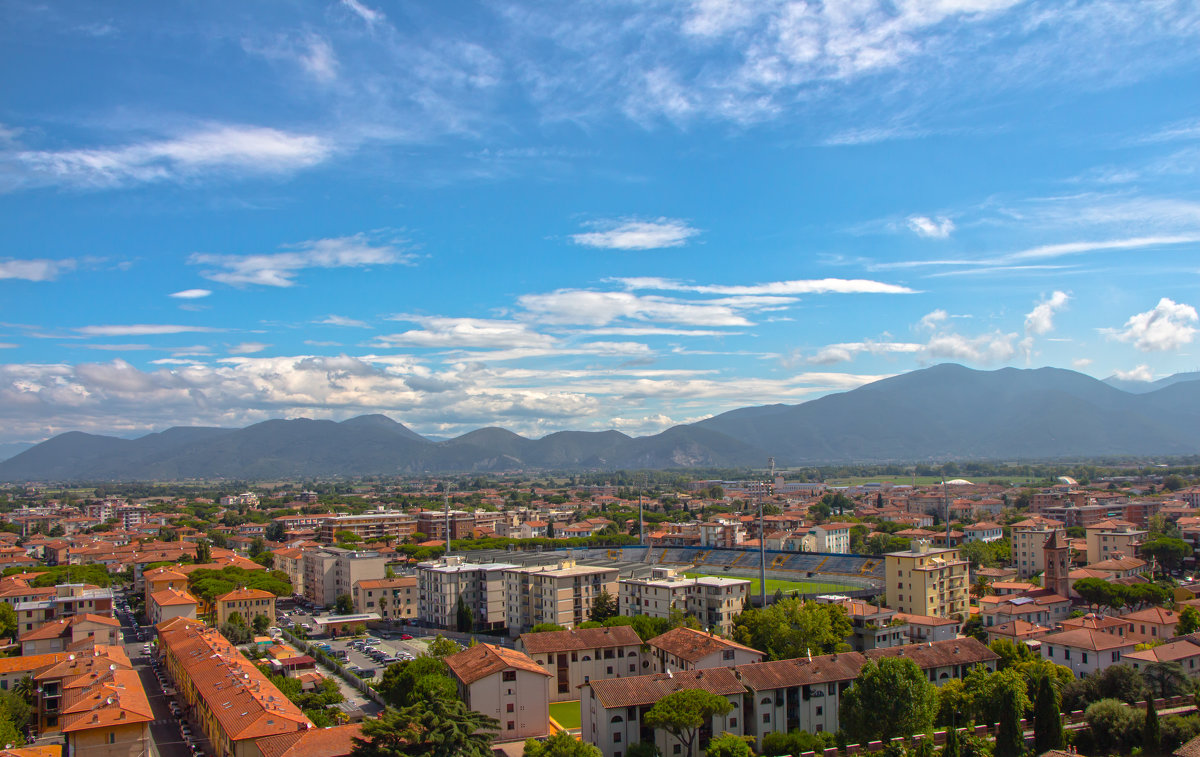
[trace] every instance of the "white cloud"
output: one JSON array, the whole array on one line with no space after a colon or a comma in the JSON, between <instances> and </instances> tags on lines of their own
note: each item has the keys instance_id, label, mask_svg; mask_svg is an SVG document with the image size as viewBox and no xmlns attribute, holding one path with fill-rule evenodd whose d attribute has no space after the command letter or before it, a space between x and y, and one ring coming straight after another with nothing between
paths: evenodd
<instances>
[{"instance_id":1,"label":"white cloud","mask_svg":"<svg viewBox=\"0 0 1200 757\"><path fill-rule=\"evenodd\" d=\"M926 330L935 330L945 323L950 316L944 309L937 309L925 315L920 319L919 327Z\"/></svg>"},{"instance_id":2,"label":"white cloud","mask_svg":"<svg viewBox=\"0 0 1200 757\"><path fill-rule=\"evenodd\" d=\"M13 349L18 347L19 345L12 343L4 342L0 342L0 349Z\"/></svg>"},{"instance_id":3,"label":"white cloud","mask_svg":"<svg viewBox=\"0 0 1200 757\"><path fill-rule=\"evenodd\" d=\"M921 354L927 358L961 360L984 364L1003 363L1013 358L1017 353L1017 334L996 332L975 337L968 337L953 333L934 334L924 347Z\"/></svg>"},{"instance_id":4,"label":"white cloud","mask_svg":"<svg viewBox=\"0 0 1200 757\"><path fill-rule=\"evenodd\" d=\"M195 288L193 289L188 289L175 292L168 295L169 297L181 299L196 299L208 297L212 294L211 290Z\"/></svg>"},{"instance_id":5,"label":"white cloud","mask_svg":"<svg viewBox=\"0 0 1200 757\"><path fill-rule=\"evenodd\" d=\"M271 61L284 61L297 66L316 81L326 83L334 81L338 74L338 60L335 52L329 41L319 35L311 33L299 36L289 35L276 37L264 43L257 40L248 39L243 41L243 47L247 52L259 55Z\"/></svg>"},{"instance_id":6,"label":"white cloud","mask_svg":"<svg viewBox=\"0 0 1200 757\"><path fill-rule=\"evenodd\" d=\"M364 234L345 237L313 240L292 246L292 251L249 255L234 255L195 253L188 259L191 264L212 267L200 273L208 279L236 286L251 285L283 287L292 287L300 271L312 268L358 268L376 265L414 264L415 256L393 244L371 242Z\"/></svg>"},{"instance_id":7,"label":"white cloud","mask_svg":"<svg viewBox=\"0 0 1200 757\"><path fill-rule=\"evenodd\" d=\"M1070 298L1067 293L1055 290L1049 297L1039 302L1025 318L1025 330L1027 334L1036 335L1043 335L1053 330L1053 318L1055 314L1065 308Z\"/></svg>"},{"instance_id":8,"label":"white cloud","mask_svg":"<svg viewBox=\"0 0 1200 757\"><path fill-rule=\"evenodd\" d=\"M648 250L683 246L689 239L699 234L699 230L693 228L685 221L666 218L660 218L653 221L641 221L634 219L627 219L611 221L600 221L590 224L600 230L575 234L570 237L577 244L585 246L608 249L629 250Z\"/></svg>"},{"instance_id":9,"label":"white cloud","mask_svg":"<svg viewBox=\"0 0 1200 757\"><path fill-rule=\"evenodd\" d=\"M1164 297L1152 310L1133 315L1127 320L1122 329L1103 329L1102 332L1119 341L1131 343L1138 349L1144 352L1173 350L1192 342L1197 329L1195 325L1200 319L1195 308Z\"/></svg>"},{"instance_id":10,"label":"white cloud","mask_svg":"<svg viewBox=\"0 0 1200 757\"><path fill-rule=\"evenodd\" d=\"M363 328L369 328L369 324L363 321L334 314L332 314L323 319L316 321L317 324L346 327Z\"/></svg>"},{"instance_id":11,"label":"white cloud","mask_svg":"<svg viewBox=\"0 0 1200 757\"><path fill-rule=\"evenodd\" d=\"M652 296L641 296L626 292L610 292L566 289L544 294L530 294L519 297L518 302L534 319L551 324L573 324L603 326L624 318L696 326L749 326L751 322L739 312L739 302L729 302L718 304Z\"/></svg>"},{"instance_id":12,"label":"white cloud","mask_svg":"<svg viewBox=\"0 0 1200 757\"><path fill-rule=\"evenodd\" d=\"M1114 376L1119 379L1125 381L1149 382L1154 380L1154 374L1150 368L1146 364L1141 364L1128 371L1124 371L1118 370L1114 371Z\"/></svg>"},{"instance_id":13,"label":"white cloud","mask_svg":"<svg viewBox=\"0 0 1200 757\"><path fill-rule=\"evenodd\" d=\"M652 277L627 277L612 279L630 290L682 291L708 294L743 295L782 295L875 293L890 294L906 294L916 292L908 287L865 279L849 279L829 278L768 282L751 285L699 285L671 279Z\"/></svg>"},{"instance_id":14,"label":"white cloud","mask_svg":"<svg viewBox=\"0 0 1200 757\"><path fill-rule=\"evenodd\" d=\"M9 157L18 167L17 184L65 184L87 188L115 187L124 185L183 179L221 171L254 174L273 174L288 173L321 163L332 154L332 146L324 139L315 135L295 134L264 127L218 124L173 138L148 141L119 147L54 151L27 150L10 153Z\"/></svg>"},{"instance_id":15,"label":"white cloud","mask_svg":"<svg viewBox=\"0 0 1200 757\"><path fill-rule=\"evenodd\" d=\"M381 12L368 7L358 0L341 0L341 4L358 16L369 25L373 25L383 20L384 16Z\"/></svg>"},{"instance_id":16,"label":"white cloud","mask_svg":"<svg viewBox=\"0 0 1200 757\"><path fill-rule=\"evenodd\" d=\"M907 220L908 227L920 237L942 239L948 238L955 228L954 222L946 217L910 216Z\"/></svg>"},{"instance_id":17,"label":"white cloud","mask_svg":"<svg viewBox=\"0 0 1200 757\"><path fill-rule=\"evenodd\" d=\"M85 336L126 336L149 335L164 335L186 333L210 333L220 331L220 329L196 326L160 324L134 324L130 325L96 325L81 327L73 330Z\"/></svg>"},{"instance_id":18,"label":"white cloud","mask_svg":"<svg viewBox=\"0 0 1200 757\"><path fill-rule=\"evenodd\" d=\"M250 354L261 352L272 345L259 342L244 342L228 347L228 353L233 355Z\"/></svg>"},{"instance_id":19,"label":"white cloud","mask_svg":"<svg viewBox=\"0 0 1200 757\"><path fill-rule=\"evenodd\" d=\"M61 274L75 269L77 264L76 260L70 259L0 259L0 280L7 279L14 279L38 282L54 281Z\"/></svg>"},{"instance_id":20,"label":"white cloud","mask_svg":"<svg viewBox=\"0 0 1200 757\"><path fill-rule=\"evenodd\" d=\"M1192 234L1184 235L1160 235L1097 241L1077 242L1043 245L1012 253L1001 258L1003 262L1053 258L1090 252L1133 249L1193 243L1200 241L1200 236Z\"/></svg>"},{"instance_id":21,"label":"white cloud","mask_svg":"<svg viewBox=\"0 0 1200 757\"><path fill-rule=\"evenodd\" d=\"M539 333L525 323L515 321L427 316L405 315L394 318L420 324L422 328L399 333L379 336L374 339L375 346L386 347L412 346L417 347L506 349L511 348L551 348L558 343L552 336Z\"/></svg>"},{"instance_id":22,"label":"white cloud","mask_svg":"<svg viewBox=\"0 0 1200 757\"><path fill-rule=\"evenodd\" d=\"M924 349L924 345L916 343L884 342L865 341L865 342L831 344L821 348L813 355L807 358L807 362L815 364L830 364L850 361L859 354L864 353L875 355L900 353L905 354L919 353Z\"/></svg>"},{"instance_id":23,"label":"white cloud","mask_svg":"<svg viewBox=\"0 0 1200 757\"><path fill-rule=\"evenodd\" d=\"M1079 358L1072 361L1072 366L1077 369L1081 370L1090 366L1094 361L1089 358Z\"/></svg>"}]
</instances>

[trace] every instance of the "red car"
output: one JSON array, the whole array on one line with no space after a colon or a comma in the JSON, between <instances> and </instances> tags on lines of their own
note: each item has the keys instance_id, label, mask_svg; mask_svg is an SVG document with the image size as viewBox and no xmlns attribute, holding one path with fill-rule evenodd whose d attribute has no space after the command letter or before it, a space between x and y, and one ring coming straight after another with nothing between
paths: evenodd
<instances>
[{"instance_id":1,"label":"red car","mask_svg":"<svg viewBox=\"0 0 1200 757\"><path fill-rule=\"evenodd\" d=\"M413 640L414 638L412 635L408 634L401 634L399 638L406 641L409 640Z\"/></svg>"}]
</instances>

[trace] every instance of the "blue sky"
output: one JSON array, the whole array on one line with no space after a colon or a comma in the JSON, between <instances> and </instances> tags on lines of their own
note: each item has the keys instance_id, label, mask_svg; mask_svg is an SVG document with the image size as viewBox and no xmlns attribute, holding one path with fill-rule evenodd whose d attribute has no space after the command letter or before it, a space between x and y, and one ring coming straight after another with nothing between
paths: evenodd
<instances>
[{"instance_id":1,"label":"blue sky","mask_svg":"<svg viewBox=\"0 0 1200 757\"><path fill-rule=\"evenodd\" d=\"M565 428L651 433L739 406L804 400L943 361L983 368L1053 366L1146 380L1200 367L1194 353L1200 302L1200 7L1192 2L1018 2L1014 0L514 2L67 3L13 1L0 14L0 442L36 441L69 429L132 435L175 425L239 426L273 417L341 418L381 411L421 432L444 437L491 424L534 436Z\"/></svg>"}]
</instances>

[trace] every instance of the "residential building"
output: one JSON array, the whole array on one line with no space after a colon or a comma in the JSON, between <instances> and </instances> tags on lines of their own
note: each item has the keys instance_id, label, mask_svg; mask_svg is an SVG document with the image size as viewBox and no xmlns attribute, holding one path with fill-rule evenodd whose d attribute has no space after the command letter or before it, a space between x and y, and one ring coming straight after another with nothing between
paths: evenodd
<instances>
[{"instance_id":1,"label":"residential building","mask_svg":"<svg viewBox=\"0 0 1200 757\"><path fill-rule=\"evenodd\" d=\"M749 592L750 580L711 576L685 577L674 568L654 567L649 578L621 579L618 583L617 599L620 615L631 616L641 614L658 618L669 618L673 609L694 616L707 628L726 634L732 631L733 619L744 607Z\"/></svg>"},{"instance_id":2,"label":"residential building","mask_svg":"<svg viewBox=\"0 0 1200 757\"><path fill-rule=\"evenodd\" d=\"M640 637L628 626L605 627L521 634L518 642L519 648L551 675L549 683L549 701L554 702L579 699L579 685L595 680L635 676L649 672L649 657L642 654Z\"/></svg>"},{"instance_id":3,"label":"residential building","mask_svg":"<svg viewBox=\"0 0 1200 757\"><path fill-rule=\"evenodd\" d=\"M212 746L216 757L261 757L256 741L271 736L313 729L313 723L272 684L256 666L215 630L189 620L176 619L159 628L159 636L165 667L193 721L197 722Z\"/></svg>"},{"instance_id":4,"label":"residential building","mask_svg":"<svg viewBox=\"0 0 1200 757\"><path fill-rule=\"evenodd\" d=\"M46 622L58 618L83 613L106 616L112 616L112 590L85 584L60 584L54 588L53 596L31 601L17 603L14 608L17 616L18 632L30 631Z\"/></svg>"},{"instance_id":5,"label":"residential building","mask_svg":"<svg viewBox=\"0 0 1200 757\"><path fill-rule=\"evenodd\" d=\"M763 661L764 653L712 634L681 626L670 630L647 641L650 674L733 666Z\"/></svg>"},{"instance_id":6,"label":"residential building","mask_svg":"<svg viewBox=\"0 0 1200 757\"><path fill-rule=\"evenodd\" d=\"M1063 522L1039 516L1033 516L1012 525L1012 557L1014 566L1018 571L1018 578L1025 578L1042 573L1045 569L1043 548L1046 541L1052 533L1063 529Z\"/></svg>"},{"instance_id":7,"label":"residential building","mask_svg":"<svg viewBox=\"0 0 1200 757\"><path fill-rule=\"evenodd\" d=\"M304 550L293 547L286 547L272 550L273 560L273 569L286 573L292 585L294 594L298 596L305 596L305 586L304 582L305 572Z\"/></svg>"},{"instance_id":8,"label":"residential building","mask_svg":"<svg viewBox=\"0 0 1200 757\"><path fill-rule=\"evenodd\" d=\"M348 532L358 537L364 542L403 540L417 531L417 517L404 512L381 509L358 515L340 515L336 517L323 519L320 525L320 541L333 545L337 540L336 535L342 532Z\"/></svg>"},{"instance_id":9,"label":"residential building","mask_svg":"<svg viewBox=\"0 0 1200 757\"><path fill-rule=\"evenodd\" d=\"M276 598L274 594L263 590L242 587L216 597L215 604L217 623L218 627L227 622L233 613L237 613L241 615L247 627L251 626L256 616L261 615L266 616L272 626L276 620L275 606Z\"/></svg>"},{"instance_id":10,"label":"residential building","mask_svg":"<svg viewBox=\"0 0 1200 757\"><path fill-rule=\"evenodd\" d=\"M905 623L909 642L915 644L920 644L955 639L960 630L963 621L938 617L897 612L895 618Z\"/></svg>"},{"instance_id":11,"label":"residential building","mask_svg":"<svg viewBox=\"0 0 1200 757\"><path fill-rule=\"evenodd\" d=\"M35 676L64 660L68 657L68 653L64 652L53 653L0 657L0 690L7 691L12 690L18 682L27 676Z\"/></svg>"},{"instance_id":12,"label":"residential building","mask_svg":"<svg viewBox=\"0 0 1200 757\"><path fill-rule=\"evenodd\" d=\"M811 549L807 549L810 543L806 538L805 542L805 551L846 554L850 552L850 529L853 524L847 523L827 523L814 525L809 528L807 533L811 540Z\"/></svg>"},{"instance_id":13,"label":"residential building","mask_svg":"<svg viewBox=\"0 0 1200 757\"><path fill-rule=\"evenodd\" d=\"M1179 613L1160 607L1152 607L1124 614L1121 619L1132 624L1133 628L1130 638L1140 642L1160 642L1174 637L1179 618Z\"/></svg>"},{"instance_id":14,"label":"residential building","mask_svg":"<svg viewBox=\"0 0 1200 757\"><path fill-rule=\"evenodd\" d=\"M255 742L262 757L349 757L355 748L355 738L361 736L361 724L347 724L324 728L293 732L260 738Z\"/></svg>"},{"instance_id":15,"label":"residential building","mask_svg":"<svg viewBox=\"0 0 1200 757\"><path fill-rule=\"evenodd\" d=\"M982 521L962 527L964 541L969 543L975 541L991 542L1003 538L1003 527L999 524L988 521Z\"/></svg>"},{"instance_id":16,"label":"residential building","mask_svg":"<svg viewBox=\"0 0 1200 757\"><path fill-rule=\"evenodd\" d=\"M385 577L387 557L373 550L357 551L334 547L308 549L304 553L304 597L318 607L331 607L340 595L352 595L353 586L361 580L380 579Z\"/></svg>"},{"instance_id":17,"label":"residential building","mask_svg":"<svg viewBox=\"0 0 1200 757\"><path fill-rule=\"evenodd\" d=\"M168 588L150 594L146 606L146 612L151 624L155 625L176 618L186 618L194 620L198 618L199 606L198 600L188 592L172 588Z\"/></svg>"},{"instance_id":18,"label":"residential building","mask_svg":"<svg viewBox=\"0 0 1200 757\"><path fill-rule=\"evenodd\" d=\"M587 620L595 598L606 591L612 597L617 597L617 568L583 566L570 559L548 566L514 567L504 571L507 624L510 634L517 635L543 623L551 623L566 628L573 628Z\"/></svg>"},{"instance_id":19,"label":"residential building","mask_svg":"<svg viewBox=\"0 0 1200 757\"><path fill-rule=\"evenodd\" d=\"M855 651L863 652L872 649L909 644L909 631L907 622L897 617L897 613L888 607L859 600L852 600L842 596L832 595L819 597L817 601L822 603L837 604L845 610L853 628L853 637L849 640Z\"/></svg>"},{"instance_id":20,"label":"residential building","mask_svg":"<svg viewBox=\"0 0 1200 757\"><path fill-rule=\"evenodd\" d=\"M1200 641L1194 633L1180 637L1171 639L1156 646L1127 653L1123 658L1123 662L1130 665L1136 670L1142 671L1149 665L1156 663L1178 663L1189 677L1195 678L1200 675Z\"/></svg>"},{"instance_id":21,"label":"residential building","mask_svg":"<svg viewBox=\"0 0 1200 757\"><path fill-rule=\"evenodd\" d=\"M121 641L120 623L111 617L83 613L78 615L51 620L38 627L19 636L22 656L26 656L69 651L81 643L111 645L118 645Z\"/></svg>"},{"instance_id":22,"label":"residential building","mask_svg":"<svg viewBox=\"0 0 1200 757\"><path fill-rule=\"evenodd\" d=\"M645 742L657 744L660 755L677 755L679 743L663 729L655 729L644 726L645 713L664 697L681 690L700 689L729 699L732 709L725 715L717 715L698 729L698 742L705 743L713 736L726 732L741 736L752 716L742 714L748 697L746 686L732 668L719 668L628 678L591 681L581 688L581 723L583 740L599 748L605 757L623 757L631 744ZM763 663L752 667L769 666L777 663Z\"/></svg>"},{"instance_id":23,"label":"residential building","mask_svg":"<svg viewBox=\"0 0 1200 757\"><path fill-rule=\"evenodd\" d=\"M999 656L974 637L964 637L922 644L877 649L864 653L866 659L877 660L886 657L899 657L913 660L921 669L932 683L940 686L949 680L964 678L975 665L982 665L995 672Z\"/></svg>"},{"instance_id":24,"label":"residential building","mask_svg":"<svg viewBox=\"0 0 1200 757\"><path fill-rule=\"evenodd\" d=\"M55 664L43 669L34 676L37 692L38 732L42 734L59 731L61 727L60 719L65 702L74 690L114 670L133 670L132 665L122 647L96 645L91 649L67 654Z\"/></svg>"},{"instance_id":25,"label":"residential building","mask_svg":"<svg viewBox=\"0 0 1200 757\"><path fill-rule=\"evenodd\" d=\"M150 723L155 719L139 675L136 671L120 668L99 670L97 675L66 691L63 696L59 727L66 740L66 754L70 757L81 755L101 757L145 757L154 751L154 743L150 736Z\"/></svg>"},{"instance_id":26,"label":"residential building","mask_svg":"<svg viewBox=\"0 0 1200 757\"><path fill-rule=\"evenodd\" d=\"M991 626L986 629L987 633L988 644L998 640L1005 640L1017 644L1021 644L1036 639L1054 632L1054 628L1039 625L1018 619Z\"/></svg>"},{"instance_id":27,"label":"residential building","mask_svg":"<svg viewBox=\"0 0 1200 757\"><path fill-rule=\"evenodd\" d=\"M886 554L885 559L887 604L898 612L945 617L956 616L964 619L968 613L969 597L968 562L961 559L958 548L931 548L928 542L917 541L910 550Z\"/></svg>"},{"instance_id":28,"label":"residential building","mask_svg":"<svg viewBox=\"0 0 1200 757\"><path fill-rule=\"evenodd\" d=\"M1046 636L1041 639L1040 651L1043 657L1057 664L1070 668L1077 677L1081 678L1089 674L1101 671L1112 665L1121 663L1125 655L1134 651L1138 641L1093 629L1081 628L1057 633Z\"/></svg>"},{"instance_id":29,"label":"residential building","mask_svg":"<svg viewBox=\"0 0 1200 757\"><path fill-rule=\"evenodd\" d=\"M142 573L142 579L144 586L144 596L148 605L151 595L162 590L171 589L182 591L186 591L188 587L187 575L179 570L173 569L169 566L162 566Z\"/></svg>"},{"instance_id":30,"label":"residential building","mask_svg":"<svg viewBox=\"0 0 1200 757\"><path fill-rule=\"evenodd\" d=\"M1146 539L1148 532L1137 528L1134 523L1122 520L1107 519L1086 527L1087 551L1087 563L1095 563L1110 559L1118 554L1123 555L1136 555L1136 548Z\"/></svg>"},{"instance_id":31,"label":"residential building","mask_svg":"<svg viewBox=\"0 0 1200 757\"><path fill-rule=\"evenodd\" d=\"M455 628L457 624L457 609L460 596L471 611L476 628L480 630L495 630L504 628L507 620L505 571L518 566L507 563L469 563L463 557L455 555L419 564L417 568L418 603L418 617L423 623L442 628Z\"/></svg>"},{"instance_id":32,"label":"residential building","mask_svg":"<svg viewBox=\"0 0 1200 757\"><path fill-rule=\"evenodd\" d=\"M1124 638L1133 637L1134 624L1125 618L1088 613L1082 616L1061 621L1060 625L1063 630L1089 629L1112 634Z\"/></svg>"},{"instance_id":33,"label":"residential building","mask_svg":"<svg viewBox=\"0 0 1200 757\"><path fill-rule=\"evenodd\" d=\"M445 658L445 663L458 684L460 697L471 710L493 717L499 722L498 741L511 741L548 735L550 731L548 687L547 680L554 676L523 652L484 643Z\"/></svg>"},{"instance_id":34,"label":"residential building","mask_svg":"<svg viewBox=\"0 0 1200 757\"><path fill-rule=\"evenodd\" d=\"M982 624L987 627L1008 623L1016 619L1037 625L1053 626L1067 619L1071 611L1071 600L1048 589L1039 589L1030 592L1005 596L992 596L984 597L979 600L979 614Z\"/></svg>"},{"instance_id":35,"label":"residential building","mask_svg":"<svg viewBox=\"0 0 1200 757\"><path fill-rule=\"evenodd\" d=\"M1108 580L1134 577L1148 571L1149 565L1146 561L1135 557L1126 557L1118 553L1108 559L1087 565L1086 570L1103 572L1108 575Z\"/></svg>"},{"instance_id":36,"label":"residential building","mask_svg":"<svg viewBox=\"0 0 1200 757\"><path fill-rule=\"evenodd\" d=\"M377 612L384 621L410 622L418 618L419 596L416 575L403 577L359 580L354 586L353 592L355 613Z\"/></svg>"}]
</instances>

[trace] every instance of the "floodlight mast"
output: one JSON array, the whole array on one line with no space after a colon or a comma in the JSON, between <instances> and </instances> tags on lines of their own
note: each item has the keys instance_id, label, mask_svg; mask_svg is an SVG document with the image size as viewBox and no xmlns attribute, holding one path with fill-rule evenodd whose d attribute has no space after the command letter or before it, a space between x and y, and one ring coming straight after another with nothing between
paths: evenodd
<instances>
[{"instance_id":1,"label":"floodlight mast","mask_svg":"<svg viewBox=\"0 0 1200 757\"><path fill-rule=\"evenodd\" d=\"M760 573L760 599L762 607L766 609L766 575L765 532L764 506L765 490L759 497ZM767 484L766 491L770 491L773 486L775 466L775 457L768 457L769 478Z\"/></svg>"}]
</instances>

